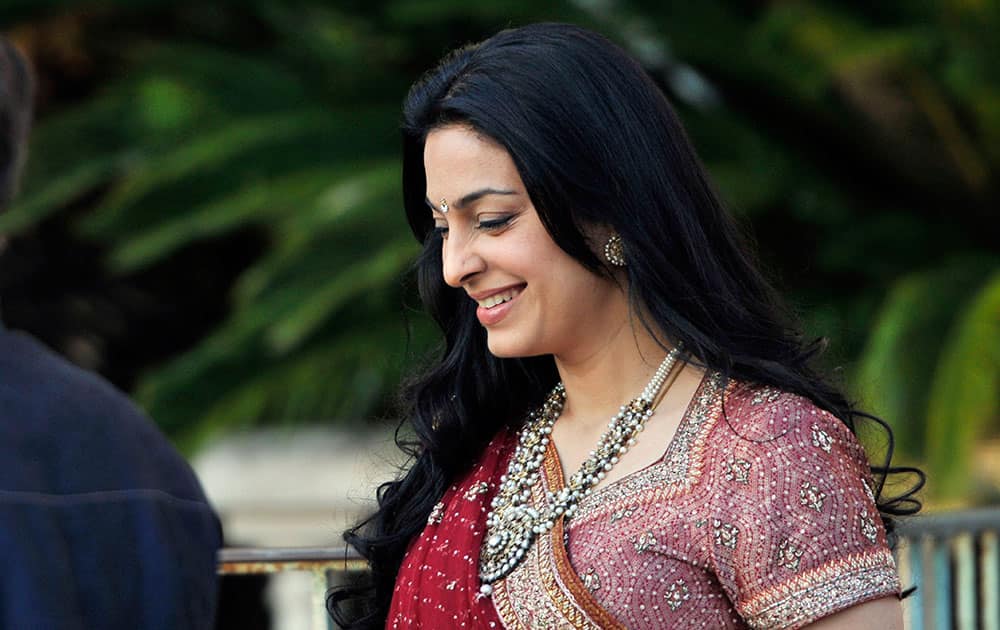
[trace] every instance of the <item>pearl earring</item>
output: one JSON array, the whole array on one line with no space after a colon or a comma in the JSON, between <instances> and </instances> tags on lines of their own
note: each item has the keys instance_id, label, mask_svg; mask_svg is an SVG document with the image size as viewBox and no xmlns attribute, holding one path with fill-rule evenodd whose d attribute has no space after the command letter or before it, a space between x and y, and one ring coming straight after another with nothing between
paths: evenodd
<instances>
[{"instance_id":1,"label":"pearl earring","mask_svg":"<svg viewBox=\"0 0 1000 630\"><path fill-rule=\"evenodd\" d=\"M627 264L624 255L624 247L623 242L619 234L615 233L608 238L604 248L605 257L610 264L617 267L625 267Z\"/></svg>"}]
</instances>

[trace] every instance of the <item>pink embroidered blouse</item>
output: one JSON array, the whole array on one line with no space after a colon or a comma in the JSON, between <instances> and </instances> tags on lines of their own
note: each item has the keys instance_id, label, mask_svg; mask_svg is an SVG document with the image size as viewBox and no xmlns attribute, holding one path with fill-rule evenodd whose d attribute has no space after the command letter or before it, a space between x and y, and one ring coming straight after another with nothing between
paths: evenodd
<instances>
[{"instance_id":1,"label":"pink embroidered blouse","mask_svg":"<svg viewBox=\"0 0 1000 630\"><path fill-rule=\"evenodd\" d=\"M582 502L576 517L535 540L525 560L508 576L495 584L491 603L475 596L475 574L486 512L509 456L511 436L499 435L482 463L466 479L451 488L407 556L397 589L408 588L406 600L434 602L436 589L468 588L468 611L439 607L464 627L539 628L797 628L851 606L899 592L899 580L873 498L872 483L863 449L842 422L802 397L732 381L724 388L716 375L704 378L662 460L596 491ZM532 500L541 502L545 490L563 485L556 452L550 449ZM396 599L389 627L420 627L420 612L400 610ZM462 558L453 568L413 578L420 566L438 566L434 553ZM459 539L474 548L456 551ZM438 537L447 530L448 544Z\"/></svg>"}]
</instances>

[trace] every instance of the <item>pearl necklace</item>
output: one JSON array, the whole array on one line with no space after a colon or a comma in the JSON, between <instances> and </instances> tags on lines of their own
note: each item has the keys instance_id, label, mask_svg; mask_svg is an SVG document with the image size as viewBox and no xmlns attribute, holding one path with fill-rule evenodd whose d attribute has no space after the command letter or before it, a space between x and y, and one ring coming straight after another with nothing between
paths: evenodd
<instances>
[{"instance_id":1,"label":"pearl necklace","mask_svg":"<svg viewBox=\"0 0 1000 630\"><path fill-rule=\"evenodd\" d=\"M679 354L679 346L670 351L638 398L623 406L611 420L595 449L571 477L568 484L557 492L546 492L546 505L537 510L530 505L531 487L539 480L539 473L554 424L562 411L566 396L562 383L557 384L540 410L532 411L519 435L519 441L505 475L500 478L501 484L487 517L487 531L482 545L479 566L480 594L490 596L493 590L492 584L510 574L523 559L537 536L551 529L560 517L572 518L579 503L636 442L636 436L653 412L653 405Z\"/></svg>"}]
</instances>

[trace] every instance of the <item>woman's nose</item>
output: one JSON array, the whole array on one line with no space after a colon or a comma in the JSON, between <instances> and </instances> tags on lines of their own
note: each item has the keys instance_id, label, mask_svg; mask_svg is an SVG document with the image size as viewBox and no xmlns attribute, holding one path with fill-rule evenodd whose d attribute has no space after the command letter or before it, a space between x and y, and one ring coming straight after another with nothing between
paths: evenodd
<instances>
[{"instance_id":1,"label":"woman's nose","mask_svg":"<svg viewBox=\"0 0 1000 630\"><path fill-rule=\"evenodd\" d=\"M478 253L468 237L464 237L456 234L444 240L442 251L442 262L443 276L446 284L455 288L460 288L474 275L484 270L485 264L482 256Z\"/></svg>"}]
</instances>

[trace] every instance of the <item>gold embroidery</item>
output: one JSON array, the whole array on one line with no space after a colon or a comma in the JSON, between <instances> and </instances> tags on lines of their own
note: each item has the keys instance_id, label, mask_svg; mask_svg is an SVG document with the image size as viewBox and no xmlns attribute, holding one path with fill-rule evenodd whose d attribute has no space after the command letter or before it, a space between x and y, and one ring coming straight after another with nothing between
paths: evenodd
<instances>
[{"instance_id":1,"label":"gold embroidery","mask_svg":"<svg viewBox=\"0 0 1000 630\"><path fill-rule=\"evenodd\" d=\"M566 555L565 546L556 544L564 535L564 523L560 518L551 531L539 536L527 552L527 558L505 578L494 583L493 602L506 628L549 628L622 629L621 625L594 598L585 581L575 573ZM550 443L542 467L542 473L531 489L531 500L536 505L544 501L547 482L553 490L563 484L555 447Z\"/></svg>"},{"instance_id":2,"label":"gold embroidery","mask_svg":"<svg viewBox=\"0 0 1000 630\"><path fill-rule=\"evenodd\" d=\"M696 393L690 407L662 459L653 465L608 485L597 489L581 501L574 519L578 521L610 505L619 505L640 494L652 501L656 501L683 493L693 486L701 476L706 437L721 415L721 407L718 403L724 394L723 379L719 374L713 373L705 376ZM731 381L729 388L735 387L735 381Z\"/></svg>"},{"instance_id":3,"label":"gold embroidery","mask_svg":"<svg viewBox=\"0 0 1000 630\"><path fill-rule=\"evenodd\" d=\"M720 461L704 457L708 435L721 420L721 397L743 384L732 380L727 388L711 386L722 382L713 376L705 379L676 437L661 462L592 493L569 524L604 527L623 519L636 520L653 509L667 509L663 516L666 528L643 532L637 525L621 550L630 556L634 549L648 552L655 543L657 553L671 553L689 563L699 556L681 556L685 551L673 546L671 536L687 527L710 547L709 526L716 546L735 550L748 534L733 521L705 518L695 510L675 510L671 499L687 490L700 480L703 463ZM542 535L522 567L497 584L493 601L507 628L603 628L601 612L610 617L617 585L596 569L605 557L599 548L587 548L581 528L580 564L586 569L576 574L569 565L561 530ZM802 560L806 546L789 537L776 546L761 549L760 568L766 571L770 551L770 569L782 583L735 604L753 627L787 627L788 620L809 611L814 617L800 617L810 620L833 610L830 601L862 601L860 592L888 593L899 590L890 555L859 560L854 564L830 560L818 569ZM662 613L687 606L688 615L703 596L690 580L661 583L657 600L645 600L648 606L655 601ZM824 491L810 483L800 485L800 497L810 509L831 509ZM735 457L711 472L708 479L721 484L728 464L737 462ZM825 451L820 425L816 423L812 446ZM865 520L858 516L850 529L867 537ZM753 464L747 469L757 475L764 464L747 457ZM808 448L811 439L804 435L795 446ZM545 490L545 480L532 488L532 492ZM740 470L734 467L731 481L736 482ZM556 478L545 471L542 480ZM794 506L794 484L789 498ZM599 607L606 600L607 612ZM717 514L727 520L725 511ZM799 413L789 407L788 414ZM874 528L878 523L868 518Z\"/></svg>"},{"instance_id":4,"label":"gold embroidery","mask_svg":"<svg viewBox=\"0 0 1000 630\"><path fill-rule=\"evenodd\" d=\"M738 603L738 610L750 627L758 629L781 627L796 627L820 617L831 611L848 607L854 603L868 600L878 595L899 592L899 581L891 553L887 548L859 554L825 564L762 592L745 602Z\"/></svg>"}]
</instances>

